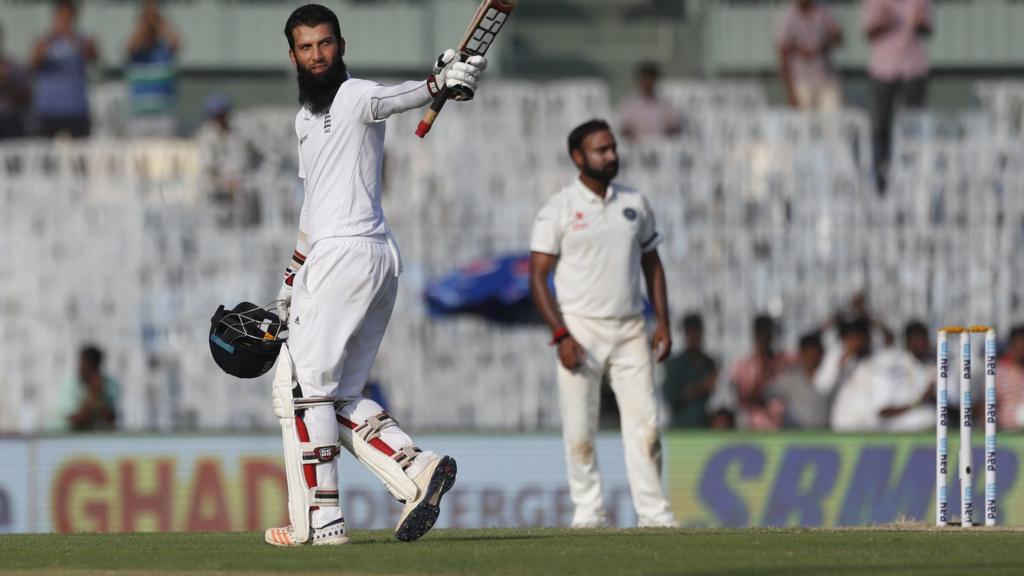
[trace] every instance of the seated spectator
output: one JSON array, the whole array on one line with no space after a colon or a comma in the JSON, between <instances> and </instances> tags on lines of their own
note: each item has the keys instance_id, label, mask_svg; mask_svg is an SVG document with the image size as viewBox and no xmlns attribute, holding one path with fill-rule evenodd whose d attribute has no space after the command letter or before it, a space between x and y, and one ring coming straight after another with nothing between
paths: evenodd
<instances>
[{"instance_id":1,"label":"seated spectator","mask_svg":"<svg viewBox=\"0 0 1024 576\"><path fill-rule=\"evenodd\" d=\"M75 31L76 9L72 0L57 0L51 31L35 43L31 62L35 77L35 86L33 92L33 103L38 125L36 131L39 136L52 137L63 134L76 138L87 137L91 129L87 89L86 66L98 59L98 51L93 40Z\"/></svg>"},{"instance_id":2,"label":"seated spectator","mask_svg":"<svg viewBox=\"0 0 1024 576\"><path fill-rule=\"evenodd\" d=\"M665 364L665 374L662 390L665 400L671 411L671 427L709 427L710 417L707 410L708 401L714 389L718 371L715 361L703 351L704 326L700 314L687 314L682 322L685 344L683 351L669 359Z\"/></svg>"},{"instance_id":3,"label":"seated spectator","mask_svg":"<svg viewBox=\"0 0 1024 576\"><path fill-rule=\"evenodd\" d=\"M129 135L135 137L170 137L176 133L175 68L175 59L180 43L178 33L161 13L156 0L147 0L142 3L142 10L135 29L126 46L127 63L126 70L132 116L129 125Z\"/></svg>"},{"instance_id":4,"label":"seated spectator","mask_svg":"<svg viewBox=\"0 0 1024 576\"><path fill-rule=\"evenodd\" d=\"M852 320L845 320L840 324L838 341L832 341L826 342L825 353L822 361L814 377L814 386L817 391L829 398L834 398L838 391L852 374L859 364L863 363L871 354L870 326L867 320L863 318ZM833 413L835 408L833 402Z\"/></svg>"},{"instance_id":5,"label":"seated spectator","mask_svg":"<svg viewBox=\"0 0 1024 576\"><path fill-rule=\"evenodd\" d=\"M4 56L2 30L0 28L0 140L19 137L25 134L24 118L27 114L31 95L27 73L13 61Z\"/></svg>"},{"instance_id":6,"label":"seated spectator","mask_svg":"<svg viewBox=\"0 0 1024 576\"><path fill-rule=\"evenodd\" d=\"M872 361L876 381L875 394L879 408L879 429L890 431L921 431L931 429L935 424L934 355L927 327L919 321L910 321L905 328L905 349L891 349L880 352Z\"/></svg>"},{"instance_id":7,"label":"seated spectator","mask_svg":"<svg viewBox=\"0 0 1024 576\"><path fill-rule=\"evenodd\" d=\"M1012 328L1009 335L1005 353L999 361L997 369L997 422L1000 430L1024 430L1024 325L1019 325Z\"/></svg>"},{"instance_id":8,"label":"seated spectator","mask_svg":"<svg viewBox=\"0 0 1024 576\"><path fill-rule=\"evenodd\" d=\"M830 413L829 398L814 388L814 376L823 358L824 350L820 335L816 332L805 335L800 339L797 363L783 370L776 378L769 392L769 403L776 401L782 404L782 424L784 428L828 429Z\"/></svg>"},{"instance_id":9,"label":"seated spectator","mask_svg":"<svg viewBox=\"0 0 1024 576\"><path fill-rule=\"evenodd\" d=\"M905 350L888 349L869 357L863 357L852 365L848 377L843 380L837 391L832 410L832 429L838 431L917 431L930 429L935 423L934 416L931 344L926 327L919 322L910 322L905 330ZM858 326L847 329L855 334L853 340L857 342L866 341L866 323L857 320Z\"/></svg>"},{"instance_id":10,"label":"seated spectator","mask_svg":"<svg viewBox=\"0 0 1024 576\"><path fill-rule=\"evenodd\" d=\"M638 92L635 96L622 104L619 111L620 133L628 141L635 142L657 137L677 135L681 129L681 120L679 112L668 102L659 98L657 92L657 83L661 73L655 63L644 63L637 68L636 79Z\"/></svg>"},{"instance_id":11,"label":"seated spectator","mask_svg":"<svg viewBox=\"0 0 1024 576\"><path fill-rule=\"evenodd\" d=\"M777 430L782 424L782 406L779 402L768 403L771 384L776 376L790 365L792 361L787 355L775 350L774 343L777 328L773 319L765 314L756 317L753 324L754 350L746 357L738 361L732 371L731 381L734 388L738 405L737 418L737 427L758 430Z\"/></svg>"},{"instance_id":12,"label":"seated spectator","mask_svg":"<svg viewBox=\"0 0 1024 576\"><path fill-rule=\"evenodd\" d=\"M60 404L60 413L68 429L76 431L114 430L117 420L120 388L117 382L102 372L103 352L94 346L87 346L81 350L77 376L67 382L59 400Z\"/></svg>"},{"instance_id":13,"label":"seated spectator","mask_svg":"<svg viewBox=\"0 0 1024 576\"><path fill-rule=\"evenodd\" d=\"M778 18L776 29L776 44L779 60L779 69L789 104L793 107L808 110L821 110L834 111L840 108L842 99L839 81L830 60L831 51L842 43L843 38L841 29L829 10L822 3L815 0L794 0L789 6L783 9Z\"/></svg>"}]
</instances>

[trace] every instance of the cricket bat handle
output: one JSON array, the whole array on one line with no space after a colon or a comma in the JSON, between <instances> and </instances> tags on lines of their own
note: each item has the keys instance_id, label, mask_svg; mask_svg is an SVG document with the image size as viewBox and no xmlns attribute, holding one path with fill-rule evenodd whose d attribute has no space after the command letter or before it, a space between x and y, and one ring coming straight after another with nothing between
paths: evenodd
<instances>
[{"instance_id":1,"label":"cricket bat handle","mask_svg":"<svg viewBox=\"0 0 1024 576\"><path fill-rule=\"evenodd\" d=\"M419 138L423 138L429 131L448 98L450 90L446 84L440 90L433 100L430 106L419 123L415 133Z\"/></svg>"}]
</instances>

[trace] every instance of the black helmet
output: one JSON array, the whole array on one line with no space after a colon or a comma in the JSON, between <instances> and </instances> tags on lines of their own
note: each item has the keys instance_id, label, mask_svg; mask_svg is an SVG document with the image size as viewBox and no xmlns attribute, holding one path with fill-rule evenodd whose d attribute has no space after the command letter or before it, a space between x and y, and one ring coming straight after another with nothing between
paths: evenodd
<instances>
[{"instance_id":1,"label":"black helmet","mask_svg":"<svg viewBox=\"0 0 1024 576\"><path fill-rule=\"evenodd\" d=\"M211 353L217 365L227 373L240 378L255 378L267 372L275 362L282 345L287 339L287 324L283 323L277 315L266 307L261 307L248 302L242 302L229 311L220 305L212 318L209 340Z\"/></svg>"}]
</instances>

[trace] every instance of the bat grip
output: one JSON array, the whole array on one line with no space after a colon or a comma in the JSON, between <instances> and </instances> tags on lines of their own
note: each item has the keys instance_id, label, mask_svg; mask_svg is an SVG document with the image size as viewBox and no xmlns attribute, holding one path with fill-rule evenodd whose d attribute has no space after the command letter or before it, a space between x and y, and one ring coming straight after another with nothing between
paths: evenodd
<instances>
[{"instance_id":1,"label":"bat grip","mask_svg":"<svg viewBox=\"0 0 1024 576\"><path fill-rule=\"evenodd\" d=\"M447 101L450 91L449 87L445 85L440 90L433 100L430 106L419 123L415 134L422 139L430 130L437 116Z\"/></svg>"}]
</instances>

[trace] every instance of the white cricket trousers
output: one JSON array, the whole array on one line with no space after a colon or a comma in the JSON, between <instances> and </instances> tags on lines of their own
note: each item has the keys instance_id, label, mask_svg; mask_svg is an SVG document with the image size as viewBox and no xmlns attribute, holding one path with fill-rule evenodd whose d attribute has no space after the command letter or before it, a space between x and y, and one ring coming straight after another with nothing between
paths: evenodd
<instances>
[{"instance_id":1,"label":"white cricket trousers","mask_svg":"<svg viewBox=\"0 0 1024 576\"><path fill-rule=\"evenodd\" d=\"M601 525L607 522L603 499L603 491L594 444L597 432L602 375L607 371L619 408L628 480L639 526L668 526L677 524L661 485L661 446L657 420L657 406L653 378L653 358L643 319L639 316L626 319L595 319L564 315L567 328L587 353L586 365L571 372L556 361L570 493L575 507L573 526Z\"/></svg>"},{"instance_id":2,"label":"white cricket trousers","mask_svg":"<svg viewBox=\"0 0 1024 576\"><path fill-rule=\"evenodd\" d=\"M361 396L391 316L397 296L399 264L397 249L387 240L373 237L325 238L315 244L295 279L289 326L289 346L296 375L303 397L329 396L346 403L337 413L331 406L308 408L304 417L310 440L315 444L330 444L338 441L338 416L360 423L384 410L378 404ZM394 449L414 444L409 436L397 426L382 430L381 438ZM337 466L316 466L317 486L338 487ZM320 526L340 516L340 509L324 508L313 512L313 525Z\"/></svg>"}]
</instances>

